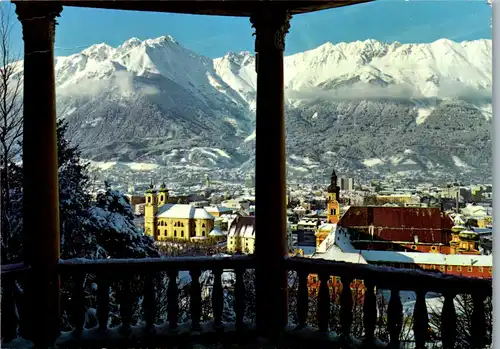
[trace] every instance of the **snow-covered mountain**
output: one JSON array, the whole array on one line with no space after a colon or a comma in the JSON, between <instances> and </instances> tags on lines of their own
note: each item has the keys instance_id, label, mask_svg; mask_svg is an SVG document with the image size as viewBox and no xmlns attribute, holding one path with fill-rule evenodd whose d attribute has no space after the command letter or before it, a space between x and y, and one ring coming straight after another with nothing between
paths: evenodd
<instances>
[{"instance_id":1,"label":"snow-covered mountain","mask_svg":"<svg viewBox=\"0 0 500 349\"><path fill-rule=\"evenodd\" d=\"M424 98L442 98L479 97L491 99L492 77L492 40L481 40L458 43L446 39L442 39L429 44L401 44L397 42L388 44L373 40L334 44L329 42L314 49L285 57L285 86L289 102L300 100L315 99L319 97L332 100L398 98L418 100ZM230 53L223 57L214 60L215 70L227 84L253 105L255 96L256 76L254 65L254 56L247 52L242 52L238 54Z\"/></svg>"},{"instance_id":2,"label":"snow-covered mountain","mask_svg":"<svg viewBox=\"0 0 500 349\"><path fill-rule=\"evenodd\" d=\"M405 174L420 172L426 176L450 173L477 172L489 176L491 165L491 135L492 40L481 40L458 43L442 39L429 44L384 43L372 40L333 44L327 43L314 49L285 57L285 70L288 158L290 173L303 175L334 166L353 172L383 173L390 171ZM105 44L94 45L77 54L56 58L56 71L58 116L68 119L73 140L81 146L85 156L96 161L151 162L163 165L217 167L251 170L254 164L256 76L254 55L249 52L231 53L213 60L185 48L168 35L154 39L142 40L131 38L115 49Z\"/></svg>"},{"instance_id":3,"label":"snow-covered mountain","mask_svg":"<svg viewBox=\"0 0 500 349\"><path fill-rule=\"evenodd\" d=\"M285 57L285 83L287 102L287 133L288 167L291 173L308 174L330 163L348 172L367 171L376 175L390 172L406 176L425 173L424 177L436 175L470 175L472 171L489 178L491 174L491 136L492 40L481 40L458 43L445 39L428 44L389 44L371 40L337 44L327 43L315 49ZM252 111L255 104L255 82L254 58L248 51L237 54L231 53L214 61L217 73L248 102ZM255 133L251 133L241 147L252 152Z\"/></svg>"}]
</instances>

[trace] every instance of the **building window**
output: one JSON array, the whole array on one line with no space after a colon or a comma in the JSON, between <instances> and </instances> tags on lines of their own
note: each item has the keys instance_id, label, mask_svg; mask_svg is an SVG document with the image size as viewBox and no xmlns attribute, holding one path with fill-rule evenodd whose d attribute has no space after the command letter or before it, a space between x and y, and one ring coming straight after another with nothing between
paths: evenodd
<instances>
[{"instance_id":1,"label":"building window","mask_svg":"<svg viewBox=\"0 0 500 349\"><path fill-rule=\"evenodd\" d=\"M181 227L179 226L181 226L181 222L179 220L177 223L177 226Z\"/></svg>"},{"instance_id":2,"label":"building window","mask_svg":"<svg viewBox=\"0 0 500 349\"><path fill-rule=\"evenodd\" d=\"M432 246L431 249L432 251L436 251L436 246Z\"/></svg>"},{"instance_id":3,"label":"building window","mask_svg":"<svg viewBox=\"0 0 500 349\"><path fill-rule=\"evenodd\" d=\"M481 265L479 268L478 266L478 271L482 273L483 272L483 268Z\"/></svg>"},{"instance_id":4,"label":"building window","mask_svg":"<svg viewBox=\"0 0 500 349\"><path fill-rule=\"evenodd\" d=\"M164 232L164 236L167 236L167 229L165 229Z\"/></svg>"},{"instance_id":5,"label":"building window","mask_svg":"<svg viewBox=\"0 0 500 349\"><path fill-rule=\"evenodd\" d=\"M205 224L203 222L202 224L202 228L205 228Z\"/></svg>"},{"instance_id":6,"label":"building window","mask_svg":"<svg viewBox=\"0 0 500 349\"><path fill-rule=\"evenodd\" d=\"M489 267L489 273L492 273L492 267Z\"/></svg>"},{"instance_id":7,"label":"building window","mask_svg":"<svg viewBox=\"0 0 500 349\"><path fill-rule=\"evenodd\" d=\"M184 237L184 231L181 231L181 237Z\"/></svg>"},{"instance_id":8,"label":"building window","mask_svg":"<svg viewBox=\"0 0 500 349\"><path fill-rule=\"evenodd\" d=\"M202 231L202 236L205 236L205 231Z\"/></svg>"},{"instance_id":9,"label":"building window","mask_svg":"<svg viewBox=\"0 0 500 349\"><path fill-rule=\"evenodd\" d=\"M411 248L411 249L416 250L417 248L417 246L416 245L412 245Z\"/></svg>"},{"instance_id":10,"label":"building window","mask_svg":"<svg viewBox=\"0 0 500 349\"><path fill-rule=\"evenodd\" d=\"M471 266L468 267L468 272L473 272L473 267Z\"/></svg>"},{"instance_id":11,"label":"building window","mask_svg":"<svg viewBox=\"0 0 500 349\"><path fill-rule=\"evenodd\" d=\"M160 235L160 229L158 229L157 232L158 235Z\"/></svg>"},{"instance_id":12,"label":"building window","mask_svg":"<svg viewBox=\"0 0 500 349\"><path fill-rule=\"evenodd\" d=\"M177 237L177 233L175 229L174 232L174 237Z\"/></svg>"},{"instance_id":13,"label":"building window","mask_svg":"<svg viewBox=\"0 0 500 349\"><path fill-rule=\"evenodd\" d=\"M431 267L433 271L434 270L436 269L436 265L432 265Z\"/></svg>"},{"instance_id":14,"label":"building window","mask_svg":"<svg viewBox=\"0 0 500 349\"><path fill-rule=\"evenodd\" d=\"M151 197L148 197L148 201L146 202L151 203Z\"/></svg>"},{"instance_id":15,"label":"building window","mask_svg":"<svg viewBox=\"0 0 500 349\"><path fill-rule=\"evenodd\" d=\"M162 194L160 197L160 201L163 201L164 200L164 196Z\"/></svg>"},{"instance_id":16,"label":"building window","mask_svg":"<svg viewBox=\"0 0 500 349\"><path fill-rule=\"evenodd\" d=\"M448 266L447 269L448 271L452 271L453 270L453 266L449 265L451 266Z\"/></svg>"},{"instance_id":17,"label":"building window","mask_svg":"<svg viewBox=\"0 0 500 349\"><path fill-rule=\"evenodd\" d=\"M443 266L440 266L440 271L443 272L445 271L445 266L441 265Z\"/></svg>"},{"instance_id":18,"label":"building window","mask_svg":"<svg viewBox=\"0 0 500 349\"><path fill-rule=\"evenodd\" d=\"M457 266L457 271L460 272L461 272L462 269L461 266Z\"/></svg>"}]
</instances>

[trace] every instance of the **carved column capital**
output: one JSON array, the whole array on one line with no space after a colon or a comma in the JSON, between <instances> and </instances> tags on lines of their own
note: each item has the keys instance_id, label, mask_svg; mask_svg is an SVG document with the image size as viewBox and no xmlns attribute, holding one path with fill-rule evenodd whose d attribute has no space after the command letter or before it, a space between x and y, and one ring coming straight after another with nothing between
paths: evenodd
<instances>
[{"instance_id":1,"label":"carved column capital","mask_svg":"<svg viewBox=\"0 0 500 349\"><path fill-rule=\"evenodd\" d=\"M59 17L63 9L62 5L55 3L15 2L17 15L19 20L22 24L23 39L25 42L32 43L37 46L36 42L44 43L48 41L53 44L55 39L55 33L56 17Z\"/></svg>"},{"instance_id":2,"label":"carved column capital","mask_svg":"<svg viewBox=\"0 0 500 349\"><path fill-rule=\"evenodd\" d=\"M255 28L255 34L256 38L255 43L255 51L258 53L267 50L275 50L284 51L285 47L285 37L289 30L291 16L288 10L284 9L267 8L263 8L261 12L255 14L250 17L250 21L252 24L252 28Z\"/></svg>"}]
</instances>

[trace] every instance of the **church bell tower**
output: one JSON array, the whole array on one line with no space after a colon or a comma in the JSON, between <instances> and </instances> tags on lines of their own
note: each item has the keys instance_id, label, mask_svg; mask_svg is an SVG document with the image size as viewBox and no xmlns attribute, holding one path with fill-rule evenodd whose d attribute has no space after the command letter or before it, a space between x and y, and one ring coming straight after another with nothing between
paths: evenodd
<instances>
[{"instance_id":1,"label":"church bell tower","mask_svg":"<svg viewBox=\"0 0 500 349\"><path fill-rule=\"evenodd\" d=\"M145 197L146 202L145 206L144 223L144 228L145 234L152 237L156 237L156 215L158 208L158 198L156 190L155 190L152 181L147 192L146 190Z\"/></svg>"},{"instance_id":2,"label":"church bell tower","mask_svg":"<svg viewBox=\"0 0 500 349\"><path fill-rule=\"evenodd\" d=\"M340 205L338 200L340 199L340 188L337 184L337 176L335 170L332 171L330 186L328 186L327 195L327 217L328 223L336 224L339 220L340 216Z\"/></svg>"},{"instance_id":3,"label":"church bell tower","mask_svg":"<svg viewBox=\"0 0 500 349\"><path fill-rule=\"evenodd\" d=\"M165 183L163 183L160 185L160 189L158 195L158 208L164 205L168 202L169 196L169 191L167 188Z\"/></svg>"}]
</instances>

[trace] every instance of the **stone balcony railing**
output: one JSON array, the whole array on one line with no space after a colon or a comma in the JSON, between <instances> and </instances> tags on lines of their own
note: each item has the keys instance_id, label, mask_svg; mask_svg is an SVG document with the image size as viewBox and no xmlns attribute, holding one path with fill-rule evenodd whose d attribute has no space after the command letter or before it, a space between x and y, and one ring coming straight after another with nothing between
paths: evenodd
<instances>
[{"instance_id":1,"label":"stone balcony railing","mask_svg":"<svg viewBox=\"0 0 500 349\"><path fill-rule=\"evenodd\" d=\"M114 260L60 260L59 274L71 301L61 307L71 311L72 330L60 334L55 342L60 347L123 347L132 348L174 345L229 343L249 344L259 334L248 320L246 294L255 288L243 274L257 266L254 256L215 257L191 257ZM459 294L470 294L473 301L470 334L472 348L483 348L487 346L485 298L491 296L492 287L491 280L450 276L413 270L400 270L391 268L294 257L285 259L283 267L293 272L298 282L293 316L297 322L285 327L282 332L272 335L273 345L286 345L300 348L314 345L336 347L357 347L372 348L377 346L400 347L400 336L403 326L403 308L400 296L400 291L414 291L416 295L412 324L414 338L411 347L425 348L429 339L429 319L425 296L429 292L441 293L444 297L440 328L442 348L456 348L457 320L454 299ZM2 271L2 347L27 347L34 326L41 326L31 322L29 299L24 297L23 280L37 276L30 275L30 268L23 265L4 265ZM338 332L334 333L330 330L332 297L328 285L331 276L339 277L343 285L350 285L353 280L363 280L364 292L362 306L363 338L354 338L351 332L353 320L353 290L349 287L342 288L338 304ZM387 311L387 329L390 343L382 343L376 336L377 317L382 316L377 308L375 293L376 289L390 290L390 298ZM310 297L307 281L308 274L317 274L320 281L315 328L308 325ZM191 279L188 290L189 302L183 305L179 302L179 283L167 280L178 280L180 273L185 276L187 271ZM86 319L89 309L88 288L95 290L96 325L89 328ZM224 299L227 287L223 274L234 273L231 309L226 309L228 303ZM212 280L209 292L202 292L202 276L209 272ZM208 298L211 308L202 320L202 302ZM133 324L133 314L138 311L142 314L142 323ZM225 320L223 314L229 310L234 314L231 324ZM112 313L119 317L120 325L110 326ZM165 314L158 314L158 302L166 303ZM185 307L185 319L179 319L180 305ZM114 297L117 309L110 309L110 297ZM164 315L165 323L158 323L158 315Z\"/></svg>"}]
</instances>

